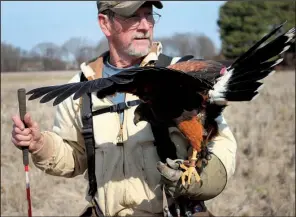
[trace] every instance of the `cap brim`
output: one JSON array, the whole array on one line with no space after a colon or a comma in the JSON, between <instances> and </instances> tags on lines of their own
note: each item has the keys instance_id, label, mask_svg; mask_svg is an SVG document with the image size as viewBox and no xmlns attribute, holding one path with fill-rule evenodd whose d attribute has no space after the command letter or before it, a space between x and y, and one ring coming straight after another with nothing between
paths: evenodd
<instances>
[{"instance_id":1,"label":"cap brim","mask_svg":"<svg viewBox=\"0 0 296 217\"><path fill-rule=\"evenodd\" d=\"M125 16L127 17L133 15L141 6L147 2L148 2L154 5L156 8L161 9L163 8L163 4L159 1L123 1L123 2L117 5L111 9L111 10L117 14L122 15L120 16Z\"/></svg>"},{"instance_id":2,"label":"cap brim","mask_svg":"<svg viewBox=\"0 0 296 217\"><path fill-rule=\"evenodd\" d=\"M161 9L163 8L163 5L161 1L151 1L151 2L156 8Z\"/></svg>"}]
</instances>

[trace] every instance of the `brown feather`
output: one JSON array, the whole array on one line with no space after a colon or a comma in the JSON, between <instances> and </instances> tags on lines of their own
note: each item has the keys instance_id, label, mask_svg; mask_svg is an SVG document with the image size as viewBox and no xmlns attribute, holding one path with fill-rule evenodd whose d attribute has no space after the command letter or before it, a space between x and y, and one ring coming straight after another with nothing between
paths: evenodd
<instances>
[{"instance_id":1,"label":"brown feather","mask_svg":"<svg viewBox=\"0 0 296 217\"><path fill-rule=\"evenodd\" d=\"M190 61L180 62L169 66L166 68L178 70L182 71L186 73L187 72L196 71L196 72L207 68L208 64L204 61L200 61L196 60L194 61Z\"/></svg>"},{"instance_id":2,"label":"brown feather","mask_svg":"<svg viewBox=\"0 0 296 217\"><path fill-rule=\"evenodd\" d=\"M177 125L180 130L190 142L193 148L194 149L199 153L201 150L201 143L203 140L203 127L196 117L193 117L189 120L184 120L178 123L178 125Z\"/></svg>"}]
</instances>

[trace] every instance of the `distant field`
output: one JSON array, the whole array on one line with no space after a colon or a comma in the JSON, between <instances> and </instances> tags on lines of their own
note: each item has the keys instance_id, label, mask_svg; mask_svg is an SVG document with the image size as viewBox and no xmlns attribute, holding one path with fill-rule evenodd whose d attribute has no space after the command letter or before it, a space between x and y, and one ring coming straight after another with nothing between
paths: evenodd
<instances>
[{"instance_id":1,"label":"distant field","mask_svg":"<svg viewBox=\"0 0 296 217\"><path fill-rule=\"evenodd\" d=\"M261 95L251 103L234 103L225 110L225 116L238 142L237 165L235 174L228 184L224 192L211 201L207 202L209 209L217 216L295 216L295 71L277 73L267 79ZM30 88L46 85L52 85L67 82L76 72L54 72L1 74L1 216L27 216L27 206L25 190L25 176L22 163L22 154L11 142L12 121L11 116L18 113L17 89L21 87ZM72 179L68 179L50 176L45 174L39 170L31 163L30 168L30 175L33 216L77 216L86 204L84 199L87 183L82 176ZM40 123L42 130L51 129L53 122L53 115L55 110L52 106L52 102L40 105L37 100L27 102L27 110L32 113L34 119Z\"/></svg>"},{"instance_id":2,"label":"distant field","mask_svg":"<svg viewBox=\"0 0 296 217\"><path fill-rule=\"evenodd\" d=\"M78 72L78 70L76 71L66 71L34 72L23 72L5 73L1 73L1 88L4 88L11 87L11 85L22 85L22 87L39 86L46 85L57 84L65 82L71 78L74 74ZM21 81L22 83L19 82Z\"/></svg>"}]
</instances>

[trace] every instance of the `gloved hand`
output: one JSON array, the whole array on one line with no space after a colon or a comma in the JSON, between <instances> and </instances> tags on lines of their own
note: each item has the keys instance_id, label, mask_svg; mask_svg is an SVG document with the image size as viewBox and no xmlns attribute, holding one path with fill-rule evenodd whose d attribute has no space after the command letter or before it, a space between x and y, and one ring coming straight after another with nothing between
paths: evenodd
<instances>
[{"instance_id":1,"label":"gloved hand","mask_svg":"<svg viewBox=\"0 0 296 217\"><path fill-rule=\"evenodd\" d=\"M185 186L182 185L181 180L180 178L182 174L182 169L178 166L185 161L180 159L172 160L168 158L166 160L167 165L159 161L157 164L157 168L161 175L161 180L164 185L166 193L172 197L177 198L181 196L185 196L185 197L194 199L194 197L197 197L200 193L199 189L201 188L202 184L202 179L201 181L197 183L193 175L192 178L191 183L188 187L187 181Z\"/></svg>"}]
</instances>

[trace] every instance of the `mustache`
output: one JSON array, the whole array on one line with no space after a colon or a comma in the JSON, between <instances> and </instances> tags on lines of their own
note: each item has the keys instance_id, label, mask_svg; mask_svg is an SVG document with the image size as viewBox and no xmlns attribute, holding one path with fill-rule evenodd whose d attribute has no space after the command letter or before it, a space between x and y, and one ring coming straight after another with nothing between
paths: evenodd
<instances>
[{"instance_id":1,"label":"mustache","mask_svg":"<svg viewBox=\"0 0 296 217\"><path fill-rule=\"evenodd\" d=\"M133 36L133 39L150 39L151 37L151 35L148 31L147 33L143 34L145 33L138 33Z\"/></svg>"}]
</instances>

